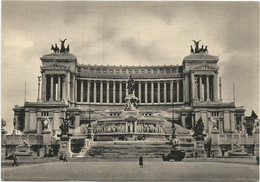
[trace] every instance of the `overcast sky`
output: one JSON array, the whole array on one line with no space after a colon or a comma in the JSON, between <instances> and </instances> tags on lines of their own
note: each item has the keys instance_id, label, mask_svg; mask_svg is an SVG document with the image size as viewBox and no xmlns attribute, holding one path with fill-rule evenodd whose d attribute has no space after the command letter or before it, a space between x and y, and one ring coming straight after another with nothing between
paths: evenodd
<instances>
[{"instance_id":1,"label":"overcast sky","mask_svg":"<svg viewBox=\"0 0 260 182\"><path fill-rule=\"evenodd\" d=\"M181 64L184 57L189 54L190 46L194 44L192 40L202 40L201 43L208 46L209 54L219 56L219 74L222 78L223 88L223 100L229 102L233 100L232 85L235 81L236 93L236 106L243 106L247 109L246 114L250 114L252 109L259 113L259 2L46 2L4 2L2 4L2 70L1 75L2 117L8 121L8 129L12 128L13 112L14 105L23 105L25 81L27 85L27 101L37 101L37 76L40 76L40 68L41 62L39 58L43 55L51 53L50 46L56 43L60 44L58 40L67 38L66 44L70 45L70 52L76 55L79 63L87 64L120 65L174 65Z\"/></svg>"}]
</instances>

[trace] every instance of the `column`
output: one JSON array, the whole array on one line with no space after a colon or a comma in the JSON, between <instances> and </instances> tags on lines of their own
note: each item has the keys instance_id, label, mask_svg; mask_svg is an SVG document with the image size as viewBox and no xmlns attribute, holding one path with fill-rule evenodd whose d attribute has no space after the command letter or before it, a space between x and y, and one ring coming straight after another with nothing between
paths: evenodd
<instances>
[{"instance_id":1,"label":"column","mask_svg":"<svg viewBox=\"0 0 260 182\"><path fill-rule=\"evenodd\" d=\"M80 89L81 87L80 98L80 102L83 102L83 85L84 81L82 79L81 81L81 85Z\"/></svg>"},{"instance_id":2,"label":"column","mask_svg":"<svg viewBox=\"0 0 260 182\"><path fill-rule=\"evenodd\" d=\"M219 78L219 95L220 93L219 97L219 101L222 101L222 92L221 85L222 87L221 78Z\"/></svg>"},{"instance_id":3,"label":"column","mask_svg":"<svg viewBox=\"0 0 260 182\"><path fill-rule=\"evenodd\" d=\"M44 72L42 72L42 94L41 92L42 96L42 101L46 101L46 76Z\"/></svg>"},{"instance_id":4,"label":"column","mask_svg":"<svg viewBox=\"0 0 260 182\"><path fill-rule=\"evenodd\" d=\"M66 86L67 84L67 99L70 100L70 74L68 71L66 75L67 79L66 82L67 80Z\"/></svg>"},{"instance_id":5,"label":"column","mask_svg":"<svg viewBox=\"0 0 260 182\"><path fill-rule=\"evenodd\" d=\"M138 93L139 97L138 95L140 104L141 102L141 81L139 81L138 84L138 91L139 89Z\"/></svg>"},{"instance_id":6,"label":"column","mask_svg":"<svg viewBox=\"0 0 260 182\"><path fill-rule=\"evenodd\" d=\"M120 80L119 85L119 103L122 104L122 82Z\"/></svg>"},{"instance_id":7,"label":"column","mask_svg":"<svg viewBox=\"0 0 260 182\"><path fill-rule=\"evenodd\" d=\"M192 99L191 98L190 96L192 93L189 87L190 87L189 82L190 82L190 78L187 76L185 76L185 83L186 81L185 88L186 86L185 93L185 101L188 102Z\"/></svg>"},{"instance_id":8,"label":"column","mask_svg":"<svg viewBox=\"0 0 260 182\"><path fill-rule=\"evenodd\" d=\"M94 103L96 103L96 81L94 79Z\"/></svg>"},{"instance_id":9,"label":"column","mask_svg":"<svg viewBox=\"0 0 260 182\"><path fill-rule=\"evenodd\" d=\"M78 102L76 101L78 101L77 98L77 79L75 77L75 82L74 91L75 95L74 93L74 101Z\"/></svg>"},{"instance_id":10,"label":"column","mask_svg":"<svg viewBox=\"0 0 260 182\"><path fill-rule=\"evenodd\" d=\"M147 86L147 82L145 82L145 103L149 102L148 101L148 95Z\"/></svg>"},{"instance_id":11,"label":"column","mask_svg":"<svg viewBox=\"0 0 260 182\"><path fill-rule=\"evenodd\" d=\"M66 92L64 79L63 78L62 85L62 100L64 100L66 96L65 92Z\"/></svg>"},{"instance_id":12,"label":"column","mask_svg":"<svg viewBox=\"0 0 260 182\"><path fill-rule=\"evenodd\" d=\"M116 103L116 88L115 81L113 81L113 103Z\"/></svg>"},{"instance_id":13,"label":"column","mask_svg":"<svg viewBox=\"0 0 260 182\"><path fill-rule=\"evenodd\" d=\"M196 101L198 101L198 88L197 77L195 77L194 89L195 95L194 96Z\"/></svg>"},{"instance_id":14,"label":"column","mask_svg":"<svg viewBox=\"0 0 260 182\"><path fill-rule=\"evenodd\" d=\"M71 93L72 91L71 95L71 99L73 103L74 101L74 97L75 97L74 93L75 85L75 76L73 73L72 78L72 86Z\"/></svg>"},{"instance_id":15,"label":"column","mask_svg":"<svg viewBox=\"0 0 260 182\"><path fill-rule=\"evenodd\" d=\"M166 85L166 81L164 81L164 103L168 102L167 101L167 99L166 101L167 97L166 92L167 94L166 87L167 89Z\"/></svg>"},{"instance_id":16,"label":"column","mask_svg":"<svg viewBox=\"0 0 260 182\"><path fill-rule=\"evenodd\" d=\"M107 91L107 103L109 103L109 82L108 80L106 86L107 84L107 89L106 87Z\"/></svg>"},{"instance_id":17,"label":"column","mask_svg":"<svg viewBox=\"0 0 260 182\"><path fill-rule=\"evenodd\" d=\"M214 76L213 79L213 95L214 101L217 101L218 99L218 94L217 85L218 75L216 74L212 75Z\"/></svg>"},{"instance_id":18,"label":"column","mask_svg":"<svg viewBox=\"0 0 260 182\"><path fill-rule=\"evenodd\" d=\"M186 116L184 115L181 116L182 125L185 129L186 127L186 120L185 122Z\"/></svg>"},{"instance_id":19,"label":"column","mask_svg":"<svg viewBox=\"0 0 260 182\"><path fill-rule=\"evenodd\" d=\"M42 122L43 121L39 120L37 122L37 134L42 134Z\"/></svg>"},{"instance_id":20,"label":"column","mask_svg":"<svg viewBox=\"0 0 260 182\"><path fill-rule=\"evenodd\" d=\"M90 92L91 82L92 81L88 80L87 85L87 102L90 103Z\"/></svg>"},{"instance_id":21,"label":"column","mask_svg":"<svg viewBox=\"0 0 260 182\"><path fill-rule=\"evenodd\" d=\"M191 73L191 83L192 97L193 102L196 98L195 97L195 82L194 73Z\"/></svg>"},{"instance_id":22,"label":"column","mask_svg":"<svg viewBox=\"0 0 260 182\"><path fill-rule=\"evenodd\" d=\"M27 132L29 131L30 118L29 115L30 117L29 112L27 109L25 112L25 117L24 121L25 121L24 131Z\"/></svg>"},{"instance_id":23,"label":"column","mask_svg":"<svg viewBox=\"0 0 260 182\"><path fill-rule=\"evenodd\" d=\"M176 89L177 91L177 102L179 102L179 80L177 80L176 84L177 82L177 86Z\"/></svg>"},{"instance_id":24,"label":"column","mask_svg":"<svg viewBox=\"0 0 260 182\"><path fill-rule=\"evenodd\" d=\"M173 103L173 80L171 80L170 83L170 102Z\"/></svg>"},{"instance_id":25,"label":"column","mask_svg":"<svg viewBox=\"0 0 260 182\"><path fill-rule=\"evenodd\" d=\"M155 82L151 81L151 103L154 103L154 83Z\"/></svg>"},{"instance_id":26,"label":"column","mask_svg":"<svg viewBox=\"0 0 260 182\"><path fill-rule=\"evenodd\" d=\"M183 102L187 101L186 100L186 93L185 95L186 91L185 92L186 88L185 80L183 78L182 82L183 96Z\"/></svg>"},{"instance_id":27,"label":"column","mask_svg":"<svg viewBox=\"0 0 260 182\"><path fill-rule=\"evenodd\" d=\"M100 103L103 103L103 81L101 79L100 84Z\"/></svg>"},{"instance_id":28,"label":"column","mask_svg":"<svg viewBox=\"0 0 260 182\"><path fill-rule=\"evenodd\" d=\"M61 85L60 79L60 75L58 75L58 87L57 100L60 101L60 83Z\"/></svg>"},{"instance_id":29,"label":"column","mask_svg":"<svg viewBox=\"0 0 260 182\"><path fill-rule=\"evenodd\" d=\"M125 122L125 133L128 133L128 124L129 123Z\"/></svg>"},{"instance_id":30,"label":"column","mask_svg":"<svg viewBox=\"0 0 260 182\"><path fill-rule=\"evenodd\" d=\"M199 75L199 90L200 88L199 93L199 100L202 101L203 100L202 91L202 77L203 76Z\"/></svg>"},{"instance_id":31,"label":"column","mask_svg":"<svg viewBox=\"0 0 260 182\"><path fill-rule=\"evenodd\" d=\"M158 83L158 93L157 91L158 95L158 105L160 102L160 82L158 81L157 85Z\"/></svg>"},{"instance_id":32,"label":"column","mask_svg":"<svg viewBox=\"0 0 260 182\"><path fill-rule=\"evenodd\" d=\"M50 93L51 91L50 96L50 101L53 101L53 75L49 75L51 76L51 90Z\"/></svg>"},{"instance_id":33,"label":"column","mask_svg":"<svg viewBox=\"0 0 260 182\"><path fill-rule=\"evenodd\" d=\"M209 92L209 75L206 75L206 81L207 95L207 101L210 101Z\"/></svg>"}]
</instances>

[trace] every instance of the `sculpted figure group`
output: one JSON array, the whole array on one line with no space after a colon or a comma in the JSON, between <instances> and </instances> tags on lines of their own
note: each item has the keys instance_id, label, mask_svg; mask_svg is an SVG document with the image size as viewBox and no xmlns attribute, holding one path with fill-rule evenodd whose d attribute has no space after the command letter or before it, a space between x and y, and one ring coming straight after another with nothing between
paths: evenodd
<instances>
[{"instance_id":1,"label":"sculpted figure group","mask_svg":"<svg viewBox=\"0 0 260 182\"><path fill-rule=\"evenodd\" d=\"M58 47L56 42L55 44L55 48L52 44L51 46L51 50L55 53L66 53L70 51L70 48L68 44L66 49L65 47L65 43L66 39L62 40L60 38L61 45L61 49L58 48L60 47Z\"/></svg>"},{"instance_id":2,"label":"sculpted figure group","mask_svg":"<svg viewBox=\"0 0 260 182\"><path fill-rule=\"evenodd\" d=\"M199 54L205 53L203 54L208 54L208 50L206 45L204 49L204 45L203 44L201 48L199 48L199 42L202 40L197 41L193 40L195 45L195 51L192 46L191 44L190 48L191 47L190 53L191 51L191 54L196 54L201 53Z\"/></svg>"},{"instance_id":3,"label":"sculpted figure group","mask_svg":"<svg viewBox=\"0 0 260 182\"><path fill-rule=\"evenodd\" d=\"M125 133L126 131L126 125L124 124L103 124L101 125L97 125L97 126L94 130L95 133L116 133L114 132ZM163 128L161 125L151 124L138 124L137 127L137 132L141 133L145 132L146 133L164 133ZM133 123L128 123L127 127L127 131L130 132L134 132L133 129Z\"/></svg>"}]
</instances>

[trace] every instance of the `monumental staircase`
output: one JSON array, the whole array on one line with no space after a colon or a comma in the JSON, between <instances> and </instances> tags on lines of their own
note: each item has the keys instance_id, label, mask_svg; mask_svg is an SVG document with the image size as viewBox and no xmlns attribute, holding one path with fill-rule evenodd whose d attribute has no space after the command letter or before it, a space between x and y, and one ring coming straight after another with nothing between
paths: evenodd
<instances>
[{"instance_id":1,"label":"monumental staircase","mask_svg":"<svg viewBox=\"0 0 260 182\"><path fill-rule=\"evenodd\" d=\"M97 158L108 159L114 159L118 158L123 159L127 159L136 158L142 155L147 158L161 158L164 153L168 153L172 150L172 145L170 141L164 140L151 140L147 140L135 141L98 141L92 142L90 147L85 149L83 148L79 154L75 157ZM177 147L183 148L186 152L185 158L193 157L194 149L194 141L191 135L191 131L186 129L176 124L176 134L178 137L178 142L176 143Z\"/></svg>"}]
</instances>

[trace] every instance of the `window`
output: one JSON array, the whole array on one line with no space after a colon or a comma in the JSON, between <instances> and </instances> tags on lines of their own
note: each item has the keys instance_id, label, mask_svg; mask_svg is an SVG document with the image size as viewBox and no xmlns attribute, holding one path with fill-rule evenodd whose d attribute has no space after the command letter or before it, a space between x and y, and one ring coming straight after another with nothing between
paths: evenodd
<instances>
[{"instance_id":1,"label":"window","mask_svg":"<svg viewBox=\"0 0 260 182\"><path fill-rule=\"evenodd\" d=\"M212 116L219 116L219 112L212 112Z\"/></svg>"},{"instance_id":2,"label":"window","mask_svg":"<svg viewBox=\"0 0 260 182\"><path fill-rule=\"evenodd\" d=\"M97 72L100 72L100 69L97 69Z\"/></svg>"},{"instance_id":3,"label":"window","mask_svg":"<svg viewBox=\"0 0 260 182\"><path fill-rule=\"evenodd\" d=\"M138 73L138 70L135 70L135 73Z\"/></svg>"},{"instance_id":4,"label":"window","mask_svg":"<svg viewBox=\"0 0 260 182\"><path fill-rule=\"evenodd\" d=\"M146 71L142 70L142 74L143 73Z\"/></svg>"},{"instance_id":5,"label":"window","mask_svg":"<svg viewBox=\"0 0 260 182\"><path fill-rule=\"evenodd\" d=\"M103 69L103 72L106 73L108 71L105 69Z\"/></svg>"},{"instance_id":6,"label":"window","mask_svg":"<svg viewBox=\"0 0 260 182\"><path fill-rule=\"evenodd\" d=\"M110 73L113 73L113 71L114 70L110 69Z\"/></svg>"},{"instance_id":7,"label":"window","mask_svg":"<svg viewBox=\"0 0 260 182\"><path fill-rule=\"evenodd\" d=\"M129 73L132 73L132 70L129 70Z\"/></svg>"},{"instance_id":8,"label":"window","mask_svg":"<svg viewBox=\"0 0 260 182\"><path fill-rule=\"evenodd\" d=\"M123 69L122 72L125 73L125 71L127 70Z\"/></svg>"},{"instance_id":9,"label":"window","mask_svg":"<svg viewBox=\"0 0 260 182\"><path fill-rule=\"evenodd\" d=\"M95 69L91 68L91 72L94 72L94 70Z\"/></svg>"},{"instance_id":10,"label":"window","mask_svg":"<svg viewBox=\"0 0 260 182\"><path fill-rule=\"evenodd\" d=\"M116 73L119 73L119 70L116 70Z\"/></svg>"},{"instance_id":11,"label":"window","mask_svg":"<svg viewBox=\"0 0 260 182\"><path fill-rule=\"evenodd\" d=\"M148 73L151 73L151 70L148 70Z\"/></svg>"},{"instance_id":12,"label":"window","mask_svg":"<svg viewBox=\"0 0 260 182\"><path fill-rule=\"evenodd\" d=\"M47 111L43 111L41 112L42 116L49 116L49 112Z\"/></svg>"}]
</instances>

